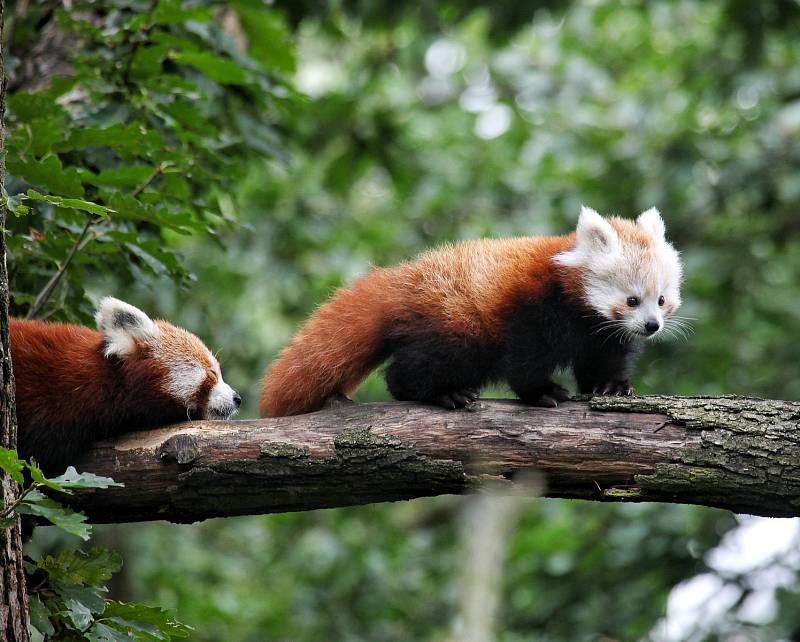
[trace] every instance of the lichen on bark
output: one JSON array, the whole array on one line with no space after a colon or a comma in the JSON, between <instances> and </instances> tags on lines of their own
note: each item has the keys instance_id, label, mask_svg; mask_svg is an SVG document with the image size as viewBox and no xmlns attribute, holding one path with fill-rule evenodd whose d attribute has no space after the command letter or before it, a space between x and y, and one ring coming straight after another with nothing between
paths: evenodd
<instances>
[{"instance_id":1,"label":"lichen on bark","mask_svg":"<svg viewBox=\"0 0 800 642\"><path fill-rule=\"evenodd\" d=\"M635 477L642 489L642 499L664 499L677 498L688 489L704 503L752 512L754 493L764 498L758 512L765 515L786 516L796 515L800 502L800 472L797 467L800 457L800 402L772 400L727 395L720 397L593 397L589 404L595 410L630 412L656 412L666 414L674 423L683 425L699 434L699 442L677 452L675 463L658 463L655 473Z\"/></svg>"}]
</instances>

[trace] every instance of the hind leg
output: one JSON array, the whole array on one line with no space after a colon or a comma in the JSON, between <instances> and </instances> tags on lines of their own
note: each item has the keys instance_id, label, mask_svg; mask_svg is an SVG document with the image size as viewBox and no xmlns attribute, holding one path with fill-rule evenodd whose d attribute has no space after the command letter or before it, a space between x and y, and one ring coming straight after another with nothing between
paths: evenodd
<instances>
[{"instance_id":1,"label":"hind leg","mask_svg":"<svg viewBox=\"0 0 800 642\"><path fill-rule=\"evenodd\" d=\"M446 340L429 337L406 343L394 350L391 361L385 372L387 386L394 399L424 402L450 409L462 408L476 401L487 377L481 354L477 350L454 345Z\"/></svg>"}]
</instances>

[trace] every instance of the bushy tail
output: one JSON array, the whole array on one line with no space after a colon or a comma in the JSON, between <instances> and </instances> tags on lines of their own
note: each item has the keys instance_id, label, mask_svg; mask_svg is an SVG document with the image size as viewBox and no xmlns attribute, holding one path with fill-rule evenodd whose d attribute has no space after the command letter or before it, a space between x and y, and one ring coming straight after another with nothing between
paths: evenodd
<instances>
[{"instance_id":1,"label":"bushy tail","mask_svg":"<svg viewBox=\"0 0 800 642\"><path fill-rule=\"evenodd\" d=\"M272 364L264 377L259 409L263 417L295 415L319 410L327 398L334 393L351 394L363 380L383 360L382 353L384 328L391 305L391 287L388 270L378 269L358 280L351 287L337 291L331 299L317 310Z\"/></svg>"}]
</instances>

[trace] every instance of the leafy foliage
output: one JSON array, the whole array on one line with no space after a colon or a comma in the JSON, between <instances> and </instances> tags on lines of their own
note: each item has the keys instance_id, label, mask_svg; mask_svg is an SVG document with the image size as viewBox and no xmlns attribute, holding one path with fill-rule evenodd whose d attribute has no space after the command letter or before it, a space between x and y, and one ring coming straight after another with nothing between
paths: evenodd
<instances>
[{"instance_id":1,"label":"leafy foliage","mask_svg":"<svg viewBox=\"0 0 800 642\"><path fill-rule=\"evenodd\" d=\"M90 642L114 642L131 639L161 641L188 637L191 628L176 621L165 610L140 604L116 602L107 599L104 583L122 568L122 560L119 554L102 547L93 547L87 551L65 550L56 556L48 555L27 562L31 623L48 640L86 640ZM74 467L69 467L65 473L55 478L46 478L34 461L21 461L13 450L0 448L0 469L8 473L15 482L24 486L15 502L6 506L0 503L0 528L7 528L16 524L19 514L44 518L67 533L89 540L91 529L84 515L60 504L39 489L71 494L75 489L103 489L113 486L123 486L111 479L90 473L78 473Z\"/></svg>"},{"instance_id":2,"label":"leafy foliage","mask_svg":"<svg viewBox=\"0 0 800 642\"><path fill-rule=\"evenodd\" d=\"M14 503L7 505L0 505L0 520L7 520L0 525L9 526L15 522L14 514L30 515L44 518L69 533L85 540L89 539L91 529L84 515L62 505L43 493L39 489L48 489L70 495L75 488L107 488L111 486L123 486L111 479L88 473L80 474L72 466L61 476L50 479L45 477L35 461L25 461L18 459L15 451L0 447L0 468L11 476L14 481L21 485L25 484L24 472L30 477L30 483L25 486Z\"/></svg>"},{"instance_id":3,"label":"leafy foliage","mask_svg":"<svg viewBox=\"0 0 800 642\"><path fill-rule=\"evenodd\" d=\"M128 280L151 274L186 284L191 277L166 241L171 235L207 233L232 224L223 193L253 154L275 156L279 153L269 115L278 115L288 92L276 75L292 71L294 62L289 48L276 61L263 43L247 51L235 41L268 26L276 38L285 32L279 12L254 11L250 3L197 3L188 8L176 0L133 1L116 3L111 11L99 11L96 3L80 2L56 11L57 28L70 41L69 75L51 79L46 86L20 76L8 101L9 138L7 142L8 203L17 220L11 220L8 245L13 274L12 309L18 314L90 319L90 307L84 292L87 276L98 268ZM41 18L47 2L22 7L14 16L16 40L9 65L22 74L21 59L34 44L19 37ZM226 31L219 26L221 18L234 26ZM65 54L55 46L51 55Z\"/></svg>"},{"instance_id":4,"label":"leafy foliage","mask_svg":"<svg viewBox=\"0 0 800 642\"><path fill-rule=\"evenodd\" d=\"M38 561L32 572L32 578L43 582L35 590L32 600L31 615L33 624L40 633L52 639L77 639L92 642L115 642L125 640L167 641L190 636L191 628L177 622L163 609L137 604L118 602L106 599L107 589L102 584L123 567L120 555L95 547L86 552L67 550L56 557L48 556Z\"/></svg>"}]
</instances>

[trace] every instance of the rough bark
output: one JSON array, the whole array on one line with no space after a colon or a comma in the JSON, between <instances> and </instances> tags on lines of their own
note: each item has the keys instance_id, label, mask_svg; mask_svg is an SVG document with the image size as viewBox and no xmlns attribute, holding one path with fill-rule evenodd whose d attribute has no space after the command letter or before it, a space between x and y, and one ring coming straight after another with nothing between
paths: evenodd
<instances>
[{"instance_id":1,"label":"rough bark","mask_svg":"<svg viewBox=\"0 0 800 642\"><path fill-rule=\"evenodd\" d=\"M0 641L21 642L30 640L28 628L28 601L24 574L19 519L17 524L9 528L0 528ZM8 317L9 293L4 229L7 214L5 204L0 202L0 447L16 448L16 417L14 401L14 382L9 345ZM2 49L0 47L0 192L4 193L5 165L4 143L5 137L4 118L5 114L6 80ZM0 473L0 500L8 504L16 498L17 486L7 475ZM4 42L3 36L5 1L0 0L0 43Z\"/></svg>"},{"instance_id":2,"label":"rough bark","mask_svg":"<svg viewBox=\"0 0 800 642\"><path fill-rule=\"evenodd\" d=\"M130 434L115 442L98 443L78 467L124 481L126 488L84 492L75 501L97 522L118 522L162 519L184 523L212 517L315 509L474 491L489 482L512 488L532 470L544 476L547 496L605 501L657 501L700 504L760 515L800 516L799 432L800 403L743 398L597 397L587 401L568 402L555 409L530 408L511 401L483 401L472 411L448 411L406 403L348 405L298 417L224 422L191 422L150 432Z\"/></svg>"}]
</instances>

